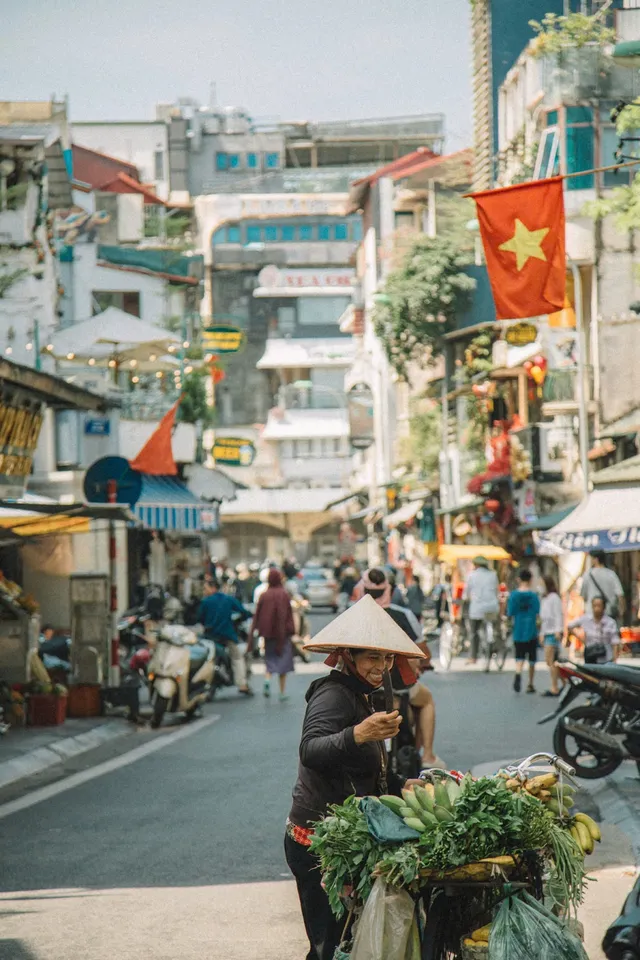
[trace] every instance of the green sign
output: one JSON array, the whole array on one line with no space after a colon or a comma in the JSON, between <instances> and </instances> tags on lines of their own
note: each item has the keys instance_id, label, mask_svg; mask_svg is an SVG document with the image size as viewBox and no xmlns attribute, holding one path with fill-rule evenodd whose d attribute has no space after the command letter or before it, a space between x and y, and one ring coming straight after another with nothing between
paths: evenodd
<instances>
[{"instance_id":1,"label":"green sign","mask_svg":"<svg viewBox=\"0 0 640 960\"><path fill-rule=\"evenodd\" d=\"M537 328L534 324L523 322L519 322L507 328L505 335L506 342L512 346L524 346L532 344L536 341L538 333Z\"/></svg>"},{"instance_id":2,"label":"green sign","mask_svg":"<svg viewBox=\"0 0 640 960\"><path fill-rule=\"evenodd\" d=\"M224 437L220 437L215 440L212 451L212 455L216 463L231 466L247 467L252 465L256 455L256 450L252 441L245 438Z\"/></svg>"},{"instance_id":3,"label":"green sign","mask_svg":"<svg viewBox=\"0 0 640 960\"><path fill-rule=\"evenodd\" d=\"M218 354L227 354L239 352L245 344L245 336L244 331L237 327L229 325L220 324L208 327L202 331L201 337L203 350Z\"/></svg>"}]
</instances>

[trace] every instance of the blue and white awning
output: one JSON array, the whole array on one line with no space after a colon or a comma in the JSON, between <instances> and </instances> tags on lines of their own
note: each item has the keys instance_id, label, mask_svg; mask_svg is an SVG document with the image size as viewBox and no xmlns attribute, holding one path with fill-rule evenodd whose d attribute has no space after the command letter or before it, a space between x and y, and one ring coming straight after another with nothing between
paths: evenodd
<instances>
[{"instance_id":1,"label":"blue and white awning","mask_svg":"<svg viewBox=\"0 0 640 960\"><path fill-rule=\"evenodd\" d=\"M143 479L141 497L132 509L138 519L149 529L183 533L196 533L202 531L215 531L219 528L218 509L217 505L203 502L191 492L185 484L173 477L142 474Z\"/></svg>"},{"instance_id":2,"label":"blue and white awning","mask_svg":"<svg viewBox=\"0 0 640 960\"><path fill-rule=\"evenodd\" d=\"M625 486L596 487L570 514L549 530L538 535L537 542L540 552L546 551L560 553L571 552L587 552L598 549L608 552L634 551L640 549L640 485Z\"/></svg>"}]
</instances>

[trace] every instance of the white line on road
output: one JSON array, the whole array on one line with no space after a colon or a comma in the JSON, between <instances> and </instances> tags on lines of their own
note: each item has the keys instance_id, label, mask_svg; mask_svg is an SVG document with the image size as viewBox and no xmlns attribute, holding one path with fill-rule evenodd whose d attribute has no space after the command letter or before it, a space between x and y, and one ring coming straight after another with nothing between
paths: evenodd
<instances>
[{"instance_id":1,"label":"white line on road","mask_svg":"<svg viewBox=\"0 0 640 960\"><path fill-rule=\"evenodd\" d=\"M131 764L143 758L196 733L200 732L220 719L220 715L215 715L188 726L177 732L165 735L161 734L155 739L138 747L123 755L109 760L34 791L25 796L0 806L0 820L28 808L99 777Z\"/></svg>"}]
</instances>

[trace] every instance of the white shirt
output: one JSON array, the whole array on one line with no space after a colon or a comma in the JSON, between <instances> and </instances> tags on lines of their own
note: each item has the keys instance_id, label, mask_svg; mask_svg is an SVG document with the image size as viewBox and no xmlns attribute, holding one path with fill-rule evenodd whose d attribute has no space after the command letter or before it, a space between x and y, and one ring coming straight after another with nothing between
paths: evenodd
<instances>
[{"instance_id":1,"label":"white shirt","mask_svg":"<svg viewBox=\"0 0 640 960\"><path fill-rule=\"evenodd\" d=\"M498 614L499 608L498 589L499 585L497 575L494 571L484 567L478 567L472 571L467 580L464 592L464 598L470 600L469 619L483 619L486 614Z\"/></svg>"},{"instance_id":2,"label":"white shirt","mask_svg":"<svg viewBox=\"0 0 640 960\"><path fill-rule=\"evenodd\" d=\"M558 594L554 592L544 596L541 601L541 627L540 631L542 636L562 634L564 631L564 620L562 600Z\"/></svg>"},{"instance_id":3,"label":"white shirt","mask_svg":"<svg viewBox=\"0 0 640 960\"><path fill-rule=\"evenodd\" d=\"M605 599L606 604L606 613L610 614L614 600L625 595L619 578L614 570L601 566L592 568L584 575L581 592L581 596L585 601L587 614L591 614L591 602L595 596Z\"/></svg>"}]
</instances>

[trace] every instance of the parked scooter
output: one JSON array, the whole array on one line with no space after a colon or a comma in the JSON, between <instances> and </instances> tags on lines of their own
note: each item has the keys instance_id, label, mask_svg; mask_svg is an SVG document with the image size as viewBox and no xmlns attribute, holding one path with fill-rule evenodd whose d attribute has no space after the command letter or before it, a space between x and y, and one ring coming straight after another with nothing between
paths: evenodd
<instances>
[{"instance_id":1,"label":"parked scooter","mask_svg":"<svg viewBox=\"0 0 640 960\"><path fill-rule=\"evenodd\" d=\"M608 929L603 940L602 948L608 960L640 960L640 877L635 884L625 903L621 914Z\"/></svg>"},{"instance_id":2,"label":"parked scooter","mask_svg":"<svg viewBox=\"0 0 640 960\"><path fill-rule=\"evenodd\" d=\"M214 677L216 650L214 643L199 637L193 630L180 625L164 625L159 631L157 643L148 666L148 674L153 705L151 725L154 729L159 727L166 712L183 712L189 721L209 694Z\"/></svg>"},{"instance_id":3,"label":"parked scooter","mask_svg":"<svg viewBox=\"0 0 640 960\"><path fill-rule=\"evenodd\" d=\"M640 773L640 669L614 663L577 665L572 663L560 663L557 670L566 683L555 710L541 719L540 725L559 717L554 733L553 743L555 752L575 768L577 776L586 779L596 779L610 775L627 759L635 760ZM589 694L588 703L569 708L570 704L583 693Z\"/></svg>"}]
</instances>

